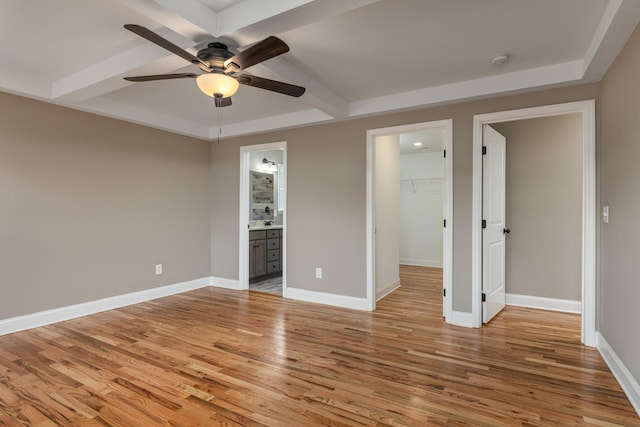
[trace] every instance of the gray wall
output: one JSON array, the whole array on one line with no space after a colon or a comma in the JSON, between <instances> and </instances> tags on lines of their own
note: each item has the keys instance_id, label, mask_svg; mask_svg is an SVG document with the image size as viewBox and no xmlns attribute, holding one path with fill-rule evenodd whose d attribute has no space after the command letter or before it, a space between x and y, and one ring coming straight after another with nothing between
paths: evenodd
<instances>
[{"instance_id":1,"label":"gray wall","mask_svg":"<svg viewBox=\"0 0 640 427\"><path fill-rule=\"evenodd\" d=\"M218 144L212 144L211 156L212 228L212 276L238 280L239 146L287 140L287 237L288 267L287 286L365 298L366 293L365 270L365 196L366 180L364 135L348 122L319 127L312 127L222 141ZM323 267L323 280L315 279L315 267Z\"/></svg>"},{"instance_id":2,"label":"gray wall","mask_svg":"<svg viewBox=\"0 0 640 427\"><path fill-rule=\"evenodd\" d=\"M640 85L637 80L640 75L640 29L637 28L624 49L607 73L602 84L602 117L600 157L601 169L601 206L610 205L610 223L600 225L600 253L599 330L635 378L640 382L640 342L637 338L637 330L640 323L640 229L639 221L640 217Z\"/></svg>"},{"instance_id":3,"label":"gray wall","mask_svg":"<svg viewBox=\"0 0 640 427\"><path fill-rule=\"evenodd\" d=\"M233 279L238 279L238 191L240 146L287 140L288 158L288 235L289 241L288 278L290 286L316 291L359 297L366 295L366 215L366 130L452 118L455 150L454 168L454 236L453 273L454 311L471 312L471 239L472 137L473 115L512 109L599 98L599 84L590 84L476 101L328 124L229 139L211 146L213 203L212 222L212 276ZM324 281L314 280L314 267L320 264L324 267Z\"/></svg>"},{"instance_id":4,"label":"gray wall","mask_svg":"<svg viewBox=\"0 0 640 427\"><path fill-rule=\"evenodd\" d=\"M0 319L11 317L209 276L209 143L7 94L0 94ZM163 263L165 273L159 277L154 274L155 263Z\"/></svg>"},{"instance_id":5,"label":"gray wall","mask_svg":"<svg viewBox=\"0 0 640 427\"><path fill-rule=\"evenodd\" d=\"M506 224L512 231L507 237L506 264L506 293L579 301L581 297L582 202L582 118L580 114L565 115L507 122L492 125L507 140L506 201Z\"/></svg>"}]
</instances>

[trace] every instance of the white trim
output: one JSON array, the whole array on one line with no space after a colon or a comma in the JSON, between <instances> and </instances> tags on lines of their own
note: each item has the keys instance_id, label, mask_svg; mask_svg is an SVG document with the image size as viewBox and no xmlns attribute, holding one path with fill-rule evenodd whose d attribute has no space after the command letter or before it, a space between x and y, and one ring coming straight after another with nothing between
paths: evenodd
<instances>
[{"instance_id":1,"label":"white trim","mask_svg":"<svg viewBox=\"0 0 640 427\"><path fill-rule=\"evenodd\" d=\"M443 262L439 260L416 259L406 259L400 258L400 265L419 266L425 267L442 268L443 266Z\"/></svg>"},{"instance_id":2,"label":"white trim","mask_svg":"<svg viewBox=\"0 0 640 427\"><path fill-rule=\"evenodd\" d=\"M239 213L238 217L239 221L238 225L239 229L238 262L238 278L240 289L248 289L249 285L248 260L249 230L248 232L249 216L249 209L250 205L249 200L249 191L250 181L249 176L251 147L240 147L239 190Z\"/></svg>"},{"instance_id":3,"label":"white trim","mask_svg":"<svg viewBox=\"0 0 640 427\"><path fill-rule=\"evenodd\" d=\"M220 131L224 138L230 138L245 135L264 133L274 130L283 130L295 127L308 126L318 123L334 120L334 118L322 111L315 109L310 109L303 111L288 113L236 123L232 123L222 126L221 130L217 127L213 126L208 129L207 136L209 140L215 140Z\"/></svg>"},{"instance_id":4,"label":"white trim","mask_svg":"<svg viewBox=\"0 0 640 427\"><path fill-rule=\"evenodd\" d=\"M640 385L603 336L598 331L597 336L597 348L602 357L609 368L625 393L630 402L639 416L640 416Z\"/></svg>"},{"instance_id":5,"label":"white trim","mask_svg":"<svg viewBox=\"0 0 640 427\"><path fill-rule=\"evenodd\" d=\"M443 215L446 220L446 227L443 228L443 288L447 295L443 299L443 313L445 318L445 322L450 322L453 316L453 300L454 296L453 287L453 231L454 227L453 212L454 207L453 202L454 198L453 181L453 159L454 155L453 134L453 119L440 121L445 124L444 131L444 148L446 151L444 177L444 211Z\"/></svg>"},{"instance_id":6,"label":"white trim","mask_svg":"<svg viewBox=\"0 0 640 427\"><path fill-rule=\"evenodd\" d=\"M447 322L453 325L465 327L469 328L473 327L473 318L472 313L456 311L452 311L450 318Z\"/></svg>"},{"instance_id":7,"label":"white trim","mask_svg":"<svg viewBox=\"0 0 640 427\"><path fill-rule=\"evenodd\" d=\"M210 286L215 287L234 290L243 290L239 280L223 278L215 277L210 277Z\"/></svg>"},{"instance_id":8,"label":"white trim","mask_svg":"<svg viewBox=\"0 0 640 427\"><path fill-rule=\"evenodd\" d=\"M377 290L376 295L376 302L380 300L390 294L401 287L401 283L400 279L399 279L387 286L382 289Z\"/></svg>"},{"instance_id":9,"label":"white trim","mask_svg":"<svg viewBox=\"0 0 640 427\"><path fill-rule=\"evenodd\" d=\"M506 305L525 307L544 310L557 311L580 314L581 312L581 301L562 299L535 296L507 293L506 296Z\"/></svg>"},{"instance_id":10,"label":"white trim","mask_svg":"<svg viewBox=\"0 0 640 427\"><path fill-rule=\"evenodd\" d=\"M230 288L232 289L245 290L249 289L248 257L249 249L249 232L248 228L249 220L249 211L250 183L249 179L250 163L250 154L253 152L276 150L282 149L283 153L284 177L285 185L283 205L286 206L283 213L282 244L282 278L283 296L287 286L287 235L288 231L287 222L287 196L288 188L287 177L288 173L287 160L287 148L286 141L266 143L240 147L240 171L239 204L239 245L238 268L239 272L238 277L238 288Z\"/></svg>"},{"instance_id":11,"label":"white trim","mask_svg":"<svg viewBox=\"0 0 640 427\"><path fill-rule=\"evenodd\" d=\"M284 294L285 298L339 307L359 310L370 311L368 302L366 298L361 298L349 296L328 293L313 291L297 288L288 287Z\"/></svg>"},{"instance_id":12,"label":"white trim","mask_svg":"<svg viewBox=\"0 0 640 427\"><path fill-rule=\"evenodd\" d=\"M367 130L366 157L366 297L368 310L374 311L376 306L376 301L373 295L375 295L375 230L375 215L374 168L375 162L374 151L374 145L375 137Z\"/></svg>"},{"instance_id":13,"label":"white trim","mask_svg":"<svg viewBox=\"0 0 640 427\"><path fill-rule=\"evenodd\" d=\"M0 335L3 335L72 319L147 301L209 286L212 278L207 277L174 284L115 296L59 308L43 311L21 316L0 320Z\"/></svg>"},{"instance_id":14,"label":"white trim","mask_svg":"<svg viewBox=\"0 0 640 427\"><path fill-rule=\"evenodd\" d=\"M595 249L596 221L595 130L595 100L574 102L484 114L474 115L473 134L472 241L472 303L473 327L482 327L482 307L481 303L482 285L482 231L481 227L482 213L482 127L486 124L575 113L581 113L583 118L583 180L582 261L582 343L589 346L595 346L596 278L596 253Z\"/></svg>"},{"instance_id":15,"label":"white trim","mask_svg":"<svg viewBox=\"0 0 640 427\"><path fill-rule=\"evenodd\" d=\"M376 295L375 284L375 211L374 166L375 162L374 155L374 143L377 136L387 135L431 129L443 129L443 147L447 153L445 160L444 177L445 181L444 196L444 216L447 220L447 226L444 230L443 247L443 284L447 297L443 299L443 312L448 323L452 323L453 299L452 271L453 265L453 119L447 119L436 121L427 122L384 128L367 130L366 151L366 269L367 296L366 300L370 311L375 310Z\"/></svg>"}]
</instances>

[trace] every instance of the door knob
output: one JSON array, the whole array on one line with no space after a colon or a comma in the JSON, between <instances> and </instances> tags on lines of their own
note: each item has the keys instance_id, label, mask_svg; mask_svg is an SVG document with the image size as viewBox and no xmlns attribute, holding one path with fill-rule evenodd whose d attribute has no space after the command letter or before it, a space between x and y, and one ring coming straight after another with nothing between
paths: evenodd
<instances>
[{"instance_id":1,"label":"door knob","mask_svg":"<svg viewBox=\"0 0 640 427\"><path fill-rule=\"evenodd\" d=\"M503 230L503 234L508 234L510 233L510 229L508 228L504 228Z\"/></svg>"}]
</instances>

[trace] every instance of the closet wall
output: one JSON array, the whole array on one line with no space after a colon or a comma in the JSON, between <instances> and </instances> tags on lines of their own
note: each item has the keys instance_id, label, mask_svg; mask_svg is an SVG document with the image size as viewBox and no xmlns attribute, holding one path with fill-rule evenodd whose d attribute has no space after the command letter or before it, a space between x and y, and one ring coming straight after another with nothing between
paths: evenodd
<instances>
[{"instance_id":1,"label":"closet wall","mask_svg":"<svg viewBox=\"0 0 640 427\"><path fill-rule=\"evenodd\" d=\"M399 203L400 201L400 264L436 267L442 267L443 255L443 157L442 151L413 154L404 154L400 156L401 177Z\"/></svg>"}]
</instances>

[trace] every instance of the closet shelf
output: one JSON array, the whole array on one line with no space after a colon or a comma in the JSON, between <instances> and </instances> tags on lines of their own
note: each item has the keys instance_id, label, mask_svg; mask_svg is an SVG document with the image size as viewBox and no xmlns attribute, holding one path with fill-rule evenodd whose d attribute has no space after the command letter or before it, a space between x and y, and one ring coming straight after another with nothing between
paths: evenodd
<instances>
[{"instance_id":1,"label":"closet shelf","mask_svg":"<svg viewBox=\"0 0 640 427\"><path fill-rule=\"evenodd\" d=\"M402 184L411 185L412 190L414 194L419 192L422 193L437 193L442 192L442 188L443 178L409 178L407 179L401 179L400 182Z\"/></svg>"}]
</instances>

